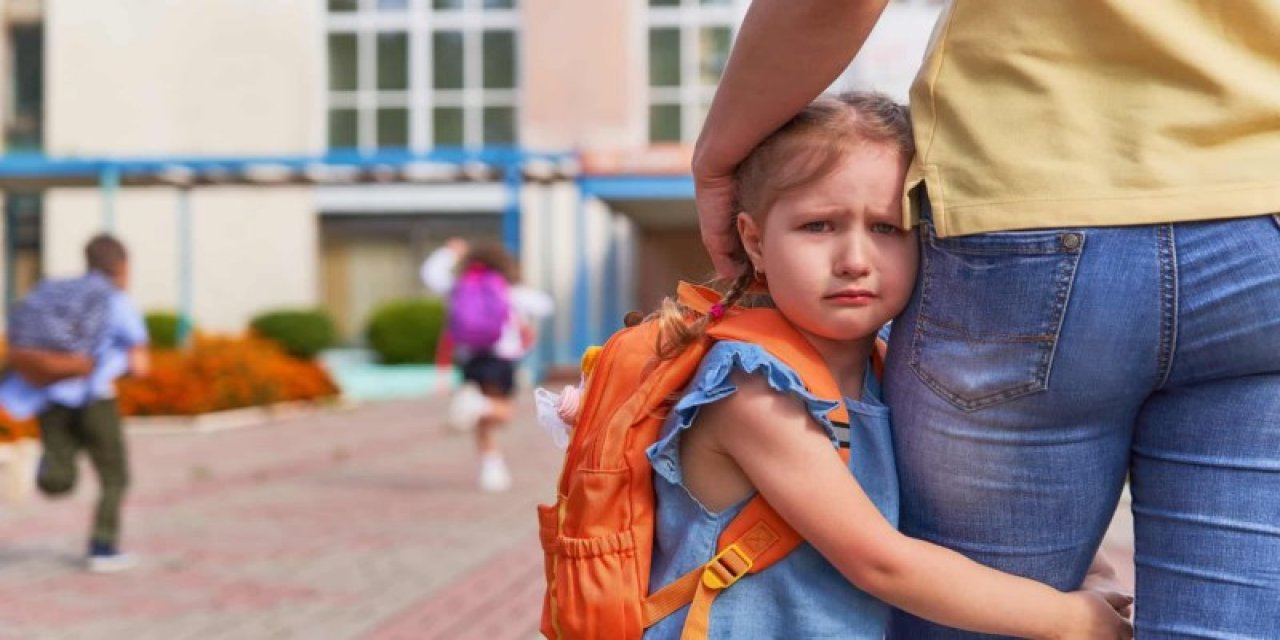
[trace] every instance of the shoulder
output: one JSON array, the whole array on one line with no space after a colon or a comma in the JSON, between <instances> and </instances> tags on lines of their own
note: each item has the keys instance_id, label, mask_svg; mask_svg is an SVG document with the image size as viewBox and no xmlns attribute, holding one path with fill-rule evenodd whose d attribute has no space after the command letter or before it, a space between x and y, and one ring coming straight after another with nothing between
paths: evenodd
<instances>
[{"instance_id":1,"label":"shoulder","mask_svg":"<svg viewBox=\"0 0 1280 640\"><path fill-rule=\"evenodd\" d=\"M124 319L141 318L141 313L136 304L126 293L117 290L112 293L108 300L109 307L114 317Z\"/></svg>"},{"instance_id":2,"label":"shoulder","mask_svg":"<svg viewBox=\"0 0 1280 640\"><path fill-rule=\"evenodd\" d=\"M759 345L735 341L721 341L712 346L700 365L688 393L676 406L677 413L687 413L694 405L703 408L698 420L710 423L722 423L740 433L763 429L775 434L784 431L777 425L788 420L799 424L816 423L834 439L834 427L827 416L840 402L818 398L808 391L800 377L790 368Z\"/></svg>"}]
</instances>

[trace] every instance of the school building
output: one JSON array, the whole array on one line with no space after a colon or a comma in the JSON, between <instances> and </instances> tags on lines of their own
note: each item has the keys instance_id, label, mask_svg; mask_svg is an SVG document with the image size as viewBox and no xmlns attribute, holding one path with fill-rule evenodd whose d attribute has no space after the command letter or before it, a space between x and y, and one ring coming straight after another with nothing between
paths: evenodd
<instances>
[{"instance_id":1,"label":"school building","mask_svg":"<svg viewBox=\"0 0 1280 640\"><path fill-rule=\"evenodd\" d=\"M322 307L331 312L348 338L357 343L367 314L384 300L422 294L417 267L428 252L451 235L501 240L518 253L524 280L553 294L558 312L545 328L541 362L572 362L579 349L606 336L628 309L652 309L678 278L700 279L711 272L698 238L688 167L690 149L748 3L744 0L90 0L0 0L3 144L0 185L4 190L3 297L11 302L40 277L70 275L82 270L80 248L90 235L108 228L128 242L134 260L132 293L144 309L183 310L203 329L236 331L261 310L283 307ZM874 87L903 99L944 1L901 0L891 3L880 26L835 88Z\"/></svg>"}]
</instances>

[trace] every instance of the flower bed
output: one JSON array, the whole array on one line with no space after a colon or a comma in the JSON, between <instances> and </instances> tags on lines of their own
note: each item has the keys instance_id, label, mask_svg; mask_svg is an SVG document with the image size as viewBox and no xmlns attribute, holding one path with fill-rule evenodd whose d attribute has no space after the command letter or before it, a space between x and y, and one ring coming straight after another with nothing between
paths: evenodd
<instances>
[{"instance_id":1,"label":"flower bed","mask_svg":"<svg viewBox=\"0 0 1280 640\"><path fill-rule=\"evenodd\" d=\"M339 390L324 370L316 363L290 357L276 344L266 339L251 337L214 337L197 335L189 347L180 351L157 350L152 352L152 370L147 378L123 378L118 384L118 398L124 415L193 415L238 408L304 400L314 400L336 396Z\"/></svg>"},{"instance_id":2,"label":"flower bed","mask_svg":"<svg viewBox=\"0 0 1280 640\"><path fill-rule=\"evenodd\" d=\"M0 445L25 439L39 437L39 427L34 419L16 420L0 407Z\"/></svg>"}]
</instances>

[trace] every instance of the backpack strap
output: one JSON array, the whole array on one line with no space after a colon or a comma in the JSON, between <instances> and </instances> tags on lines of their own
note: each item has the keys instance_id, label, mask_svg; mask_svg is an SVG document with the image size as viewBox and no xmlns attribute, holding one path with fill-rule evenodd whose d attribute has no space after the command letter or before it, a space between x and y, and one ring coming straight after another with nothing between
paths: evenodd
<instances>
[{"instance_id":1,"label":"backpack strap","mask_svg":"<svg viewBox=\"0 0 1280 640\"><path fill-rule=\"evenodd\" d=\"M746 575L764 570L782 560L805 540L757 493L729 524L718 539L716 555L706 564L687 573L649 596L644 603L644 624L646 628L690 603L690 607L681 636L682 640L700 640L708 636L711 605L719 593ZM737 340L759 344L795 371L814 395L825 398L842 398L841 393L820 355L775 309L734 309L707 331L714 340ZM706 313L720 298L718 292L681 282L678 292L681 303L697 312ZM841 401L828 415L833 423L848 425L849 414ZM877 375L882 374L884 345L878 340L871 358ZM847 466L850 453L848 448L838 448L838 454Z\"/></svg>"}]
</instances>

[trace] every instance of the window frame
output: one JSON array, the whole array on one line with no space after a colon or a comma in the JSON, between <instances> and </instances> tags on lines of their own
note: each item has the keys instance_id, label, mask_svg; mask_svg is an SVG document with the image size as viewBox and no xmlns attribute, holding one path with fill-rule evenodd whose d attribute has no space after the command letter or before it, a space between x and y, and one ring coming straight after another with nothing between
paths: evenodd
<instances>
[{"instance_id":1,"label":"window frame","mask_svg":"<svg viewBox=\"0 0 1280 640\"><path fill-rule=\"evenodd\" d=\"M723 4L704 5L702 0L680 0L677 6L651 6L648 0L644 0L646 17L643 22L645 50L645 80L648 96L646 103L646 139L650 144L671 142L655 140L649 116L655 106L676 106L680 108L680 143L690 143L694 141L705 117L705 105L709 105L718 84L703 84L701 80L701 52L699 48L701 31L706 28L729 28L730 46L736 37L750 0L729 0ZM679 33L680 50L679 85L669 87L651 85L651 52L649 48L650 35L654 29L675 28Z\"/></svg>"},{"instance_id":2,"label":"window frame","mask_svg":"<svg viewBox=\"0 0 1280 640\"><path fill-rule=\"evenodd\" d=\"M381 148L377 142L377 112L381 109L406 109L408 113L408 148L419 153L436 147L433 116L436 107L461 107L463 114L463 147L484 147L484 109L491 107L505 107L513 110L515 140L495 144L518 145L519 127L521 69L519 0L513 8L491 9L484 7L484 0L463 0L461 8L434 10L432 0L409 0L404 10L378 10L376 0L358 0L357 10L348 12L326 12L324 47L325 73L325 148L340 148L331 145L330 114L336 109L355 109L357 114L356 149L366 153ZM483 37L488 31L508 31L513 37L513 87L509 89L486 89L483 85ZM377 88L377 36L383 33L404 33L407 37L407 60L408 86L402 90L381 90ZM463 34L462 68L462 89L435 89L432 54L433 38L436 32L458 31ZM328 86L330 68L329 35L353 33L356 37L356 89L336 90Z\"/></svg>"}]
</instances>

